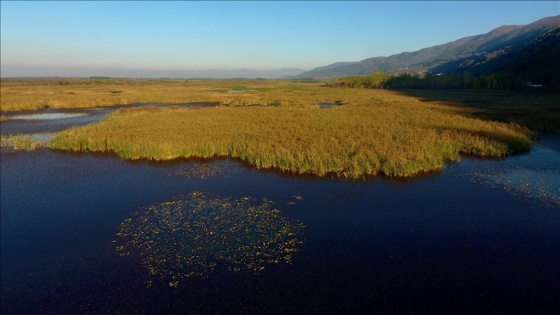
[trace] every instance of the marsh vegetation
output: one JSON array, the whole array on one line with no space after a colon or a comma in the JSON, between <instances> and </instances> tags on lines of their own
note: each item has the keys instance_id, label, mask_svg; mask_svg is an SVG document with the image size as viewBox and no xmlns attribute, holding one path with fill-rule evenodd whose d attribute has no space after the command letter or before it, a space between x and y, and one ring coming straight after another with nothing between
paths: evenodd
<instances>
[{"instance_id":1,"label":"marsh vegetation","mask_svg":"<svg viewBox=\"0 0 560 315\"><path fill-rule=\"evenodd\" d=\"M64 80L65 84L60 84L59 80L21 79L2 79L0 105L1 111L34 110L48 108L60 109L67 108L93 108L93 107L143 103L178 104L193 102L213 102L223 105L303 105L336 100L337 90L318 89L314 88L319 84L300 83L280 80L212 80L144 79L75 79L69 78Z\"/></svg>"},{"instance_id":2,"label":"marsh vegetation","mask_svg":"<svg viewBox=\"0 0 560 315\"><path fill-rule=\"evenodd\" d=\"M220 156L238 158L258 168L272 168L290 172L313 174L320 176L332 175L353 178L382 174L388 176L410 176L441 169L447 161L456 161L463 154L487 157L501 157L529 150L535 138L534 133L522 125L550 130L558 127L555 118L559 110L552 94L530 94L496 91L398 91L329 87L321 83L301 83L279 80L187 80L69 79L67 84L45 81L2 81L2 109L18 110L41 107L46 101L53 108L98 106L128 103L152 103L149 107L119 109L101 122L59 132L48 145L58 150L114 152L124 159L165 160L196 157L207 158ZM215 103L220 106L212 108L197 108L163 107L156 104L183 104L191 101ZM244 91L235 94L228 91Z\"/></svg>"}]
</instances>

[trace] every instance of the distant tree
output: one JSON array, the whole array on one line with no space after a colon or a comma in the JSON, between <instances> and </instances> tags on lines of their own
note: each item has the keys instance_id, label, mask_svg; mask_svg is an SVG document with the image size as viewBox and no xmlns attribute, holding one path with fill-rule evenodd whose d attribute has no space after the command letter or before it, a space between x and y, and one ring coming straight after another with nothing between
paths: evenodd
<instances>
[{"instance_id":1,"label":"distant tree","mask_svg":"<svg viewBox=\"0 0 560 315\"><path fill-rule=\"evenodd\" d=\"M421 76L409 74L402 74L394 76L381 72L377 72L367 76L352 76L340 78L328 85L334 87L364 88L377 89L455 89L466 88L499 90L516 90L525 89L526 83L519 77L510 73L494 73L480 76L472 77L470 72L446 74L428 74ZM544 81L549 82L553 81L554 77L551 73L547 76L542 78L539 82ZM551 82L550 86L554 86Z\"/></svg>"},{"instance_id":2,"label":"distant tree","mask_svg":"<svg viewBox=\"0 0 560 315\"><path fill-rule=\"evenodd\" d=\"M391 76L386 73L380 72L376 72L368 77L367 76L366 87L369 88L386 88L387 84L391 78Z\"/></svg>"}]
</instances>

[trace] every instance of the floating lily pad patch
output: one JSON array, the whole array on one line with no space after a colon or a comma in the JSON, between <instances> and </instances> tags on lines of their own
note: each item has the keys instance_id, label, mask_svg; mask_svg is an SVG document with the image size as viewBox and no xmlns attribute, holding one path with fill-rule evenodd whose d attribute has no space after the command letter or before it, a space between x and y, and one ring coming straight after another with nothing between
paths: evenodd
<instances>
[{"instance_id":1,"label":"floating lily pad patch","mask_svg":"<svg viewBox=\"0 0 560 315\"><path fill-rule=\"evenodd\" d=\"M280 210L274 207L274 203L266 199L259 201L249 197L239 198L222 198L199 192L194 192L189 195L139 209L133 216L121 223L117 234L116 251L122 256L131 256L140 260L150 277L149 284L158 277L168 282L170 286L175 287L183 280L193 276L206 277L218 267L231 272L262 272L269 264L291 264L293 256L303 244L299 237L304 224L284 217Z\"/></svg>"},{"instance_id":2,"label":"floating lily pad patch","mask_svg":"<svg viewBox=\"0 0 560 315\"><path fill-rule=\"evenodd\" d=\"M215 177L228 178L232 175L240 172L236 165L228 161L222 161L194 162L182 166L173 174L176 175L187 178L191 178L206 179Z\"/></svg>"}]
</instances>

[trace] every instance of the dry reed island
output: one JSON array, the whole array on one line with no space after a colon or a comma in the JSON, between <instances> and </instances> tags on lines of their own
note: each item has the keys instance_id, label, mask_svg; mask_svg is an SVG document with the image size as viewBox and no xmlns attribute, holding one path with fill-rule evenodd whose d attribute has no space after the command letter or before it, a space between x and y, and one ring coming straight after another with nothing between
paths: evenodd
<instances>
[{"instance_id":1,"label":"dry reed island","mask_svg":"<svg viewBox=\"0 0 560 315\"><path fill-rule=\"evenodd\" d=\"M297 82L285 80L201 80L77 79L25 80L2 80L1 109L5 111L51 108L86 108L124 104L153 103L157 105L119 109L99 122L58 132L46 145L51 149L90 152L112 152L124 159L166 160L195 157L209 158L225 156L240 159L258 168L269 168L296 173L355 178L378 175L394 177L407 177L442 169L447 161L456 161L464 154L485 157L502 157L531 149L536 134L519 122L542 121L541 116L556 119L558 114L557 94L528 94L500 91L395 91L376 89L333 87L321 82ZM212 107L161 106L156 104L182 104L189 102L211 102L217 105ZM3 146L7 138L21 135L3 136ZM333 105L325 108L322 103Z\"/></svg>"}]
</instances>

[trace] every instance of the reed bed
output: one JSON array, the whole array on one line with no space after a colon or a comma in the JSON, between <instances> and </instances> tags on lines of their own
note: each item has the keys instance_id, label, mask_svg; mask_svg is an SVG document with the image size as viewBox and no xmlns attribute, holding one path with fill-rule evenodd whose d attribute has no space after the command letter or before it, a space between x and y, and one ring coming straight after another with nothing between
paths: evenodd
<instances>
[{"instance_id":1,"label":"reed bed","mask_svg":"<svg viewBox=\"0 0 560 315\"><path fill-rule=\"evenodd\" d=\"M106 79L102 80L84 79L67 79L63 82L44 80L8 80L4 79L1 83L0 111L34 110L48 108L84 108L141 103L154 103L177 104L192 102L218 102L222 105L232 106L239 105L301 105L311 102L322 102L321 94L337 94L337 89L320 89L320 84L302 84L281 80L187 80L171 79L153 80L131 79ZM232 90L245 90L241 93L231 93Z\"/></svg>"},{"instance_id":2,"label":"reed bed","mask_svg":"<svg viewBox=\"0 0 560 315\"><path fill-rule=\"evenodd\" d=\"M252 100L246 95L226 96L231 98L247 97L245 104L266 100L278 102L281 106L238 106L197 109L151 107L119 110L100 123L70 129L59 133L51 140L50 147L61 150L114 152L124 159L170 160L178 158L227 156L241 159L259 168L272 168L290 172L314 174L320 176L333 175L356 178L381 174L394 177L405 177L442 169L447 161L456 161L464 154L488 157L500 157L530 149L533 133L520 125L481 120L470 116L469 108L460 108L436 102L425 102L417 98L385 90L342 90L306 85L279 89L272 84L272 91L262 86L254 94L262 93L262 97ZM318 102L337 102L344 105L320 110Z\"/></svg>"}]
</instances>

